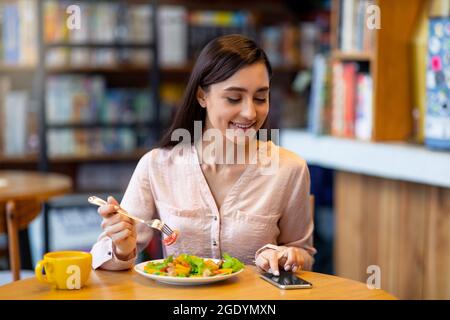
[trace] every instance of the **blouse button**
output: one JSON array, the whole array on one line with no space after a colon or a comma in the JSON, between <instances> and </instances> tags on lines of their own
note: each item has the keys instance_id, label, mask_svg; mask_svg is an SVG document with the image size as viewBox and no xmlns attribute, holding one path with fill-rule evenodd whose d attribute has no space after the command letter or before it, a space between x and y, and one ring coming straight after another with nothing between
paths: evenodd
<instances>
[{"instance_id":1,"label":"blouse button","mask_svg":"<svg viewBox=\"0 0 450 320\"><path fill-rule=\"evenodd\" d=\"M217 221L218 220L217 216L214 216L214 221Z\"/></svg>"},{"instance_id":2,"label":"blouse button","mask_svg":"<svg viewBox=\"0 0 450 320\"><path fill-rule=\"evenodd\" d=\"M213 241L213 246L217 246L217 242L215 241Z\"/></svg>"}]
</instances>

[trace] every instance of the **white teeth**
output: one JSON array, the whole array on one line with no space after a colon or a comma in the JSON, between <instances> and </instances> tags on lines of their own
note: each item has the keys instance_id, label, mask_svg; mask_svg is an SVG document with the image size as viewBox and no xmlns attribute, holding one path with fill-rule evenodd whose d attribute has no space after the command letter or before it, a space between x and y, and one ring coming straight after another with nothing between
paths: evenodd
<instances>
[{"instance_id":1,"label":"white teeth","mask_svg":"<svg viewBox=\"0 0 450 320\"><path fill-rule=\"evenodd\" d=\"M245 129L250 127L254 124L245 125L239 124L232 122L231 122L233 125L239 128Z\"/></svg>"}]
</instances>

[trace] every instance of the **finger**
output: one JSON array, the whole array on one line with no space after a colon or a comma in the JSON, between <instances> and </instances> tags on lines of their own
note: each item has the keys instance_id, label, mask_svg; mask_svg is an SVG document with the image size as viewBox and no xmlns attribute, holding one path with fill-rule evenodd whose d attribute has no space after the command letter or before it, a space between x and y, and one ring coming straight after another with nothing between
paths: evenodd
<instances>
[{"instance_id":1,"label":"finger","mask_svg":"<svg viewBox=\"0 0 450 320\"><path fill-rule=\"evenodd\" d=\"M284 267L285 271L288 271L292 269L294 264L298 261L297 260L296 250L292 248L289 248L286 252L287 258L284 264Z\"/></svg>"},{"instance_id":2,"label":"finger","mask_svg":"<svg viewBox=\"0 0 450 320\"><path fill-rule=\"evenodd\" d=\"M274 253L270 254L268 258L269 262L270 269L274 275L278 276L279 275L278 258L277 252L272 252Z\"/></svg>"},{"instance_id":3,"label":"finger","mask_svg":"<svg viewBox=\"0 0 450 320\"><path fill-rule=\"evenodd\" d=\"M133 231L134 227L129 223L125 221L121 221L111 226L106 227L105 230L105 234L111 237L115 234L119 233L124 230L128 230Z\"/></svg>"},{"instance_id":4,"label":"finger","mask_svg":"<svg viewBox=\"0 0 450 320\"><path fill-rule=\"evenodd\" d=\"M107 218L103 218L101 225L102 229L104 229L109 226L111 226L117 223L122 221L123 220L121 216L122 215L117 214Z\"/></svg>"},{"instance_id":5,"label":"finger","mask_svg":"<svg viewBox=\"0 0 450 320\"><path fill-rule=\"evenodd\" d=\"M114 205L103 205L99 207L97 211L102 217L107 218L117 213L117 211Z\"/></svg>"},{"instance_id":6,"label":"finger","mask_svg":"<svg viewBox=\"0 0 450 320\"><path fill-rule=\"evenodd\" d=\"M270 266L269 265L269 261L261 254L260 254L255 262L256 265L263 270L267 272Z\"/></svg>"},{"instance_id":7,"label":"finger","mask_svg":"<svg viewBox=\"0 0 450 320\"><path fill-rule=\"evenodd\" d=\"M103 218L103 220L101 226L104 229L109 226L111 226L119 222L124 221L129 223L133 225L135 225L135 224L134 220L130 219L127 217L123 215L119 214L115 214L107 218Z\"/></svg>"},{"instance_id":8,"label":"finger","mask_svg":"<svg viewBox=\"0 0 450 320\"><path fill-rule=\"evenodd\" d=\"M108 204L119 206L119 202L112 196L108 196L107 201Z\"/></svg>"},{"instance_id":9,"label":"finger","mask_svg":"<svg viewBox=\"0 0 450 320\"><path fill-rule=\"evenodd\" d=\"M111 236L111 240L112 238L113 242L118 243L127 238L131 236L132 236L132 231L129 229L125 229L121 231L112 235Z\"/></svg>"},{"instance_id":10,"label":"finger","mask_svg":"<svg viewBox=\"0 0 450 320\"><path fill-rule=\"evenodd\" d=\"M297 272L297 271L301 270L302 267L304 263L304 258L300 251L297 251L296 261L293 263L292 270L293 272Z\"/></svg>"},{"instance_id":11,"label":"finger","mask_svg":"<svg viewBox=\"0 0 450 320\"><path fill-rule=\"evenodd\" d=\"M277 255L278 257L278 262L279 266L284 266L287 260L288 254L288 249L283 249L285 250L278 251Z\"/></svg>"}]
</instances>

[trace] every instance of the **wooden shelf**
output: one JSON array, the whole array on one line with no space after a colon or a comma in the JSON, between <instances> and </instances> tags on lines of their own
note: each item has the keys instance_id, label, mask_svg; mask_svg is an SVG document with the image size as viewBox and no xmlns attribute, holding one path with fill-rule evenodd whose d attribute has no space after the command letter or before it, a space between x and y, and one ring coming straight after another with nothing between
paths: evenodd
<instances>
[{"instance_id":1,"label":"wooden shelf","mask_svg":"<svg viewBox=\"0 0 450 320\"><path fill-rule=\"evenodd\" d=\"M128 65L124 65L110 66L94 66L90 67L90 66L85 67L71 66L49 67L48 66L46 70L48 74L53 74L76 73L134 73L145 73L149 72L149 66L145 65Z\"/></svg>"},{"instance_id":2,"label":"wooden shelf","mask_svg":"<svg viewBox=\"0 0 450 320\"><path fill-rule=\"evenodd\" d=\"M369 70L373 83L372 106L372 141L405 141L409 139L413 132L412 101L411 72L411 62L408 58L411 54L411 35L416 27L418 14L421 10L425 10L425 0L377 0L373 3L378 5L382 14L382 25L381 29L373 31L373 49L369 52L341 52L338 41L339 35L340 1L332 0L331 25L331 37L332 59L343 61L358 61L371 63Z\"/></svg>"},{"instance_id":3,"label":"wooden shelf","mask_svg":"<svg viewBox=\"0 0 450 320\"><path fill-rule=\"evenodd\" d=\"M394 180L399 180L450 188L450 152L431 150L422 145L407 143L400 141L385 143L376 143L352 139L329 136L318 136L299 129L283 129L281 133L280 145L293 151L305 159L308 163L328 168Z\"/></svg>"},{"instance_id":4,"label":"wooden shelf","mask_svg":"<svg viewBox=\"0 0 450 320\"><path fill-rule=\"evenodd\" d=\"M0 63L0 72L13 73L19 73L32 72L36 71L36 66L22 65L9 65Z\"/></svg>"},{"instance_id":5,"label":"wooden shelf","mask_svg":"<svg viewBox=\"0 0 450 320\"><path fill-rule=\"evenodd\" d=\"M138 150L134 152L125 153L105 154L94 154L78 155L56 156L49 157L50 163L59 163L82 162L92 162L115 161L132 161L139 160L145 153L150 150Z\"/></svg>"},{"instance_id":6,"label":"wooden shelf","mask_svg":"<svg viewBox=\"0 0 450 320\"><path fill-rule=\"evenodd\" d=\"M135 161L140 159L143 155L149 151L149 149L140 149L133 152L124 153L106 154L98 154L75 155L53 156L49 158L50 163L66 163L89 162L118 161ZM33 163L37 163L38 159L37 155L29 154L31 155L15 156L6 156L0 155L0 163L2 164Z\"/></svg>"},{"instance_id":7,"label":"wooden shelf","mask_svg":"<svg viewBox=\"0 0 450 320\"><path fill-rule=\"evenodd\" d=\"M369 61L373 60L374 56L373 53L369 52L343 52L338 50L334 50L332 54L332 58L338 60L360 61Z\"/></svg>"},{"instance_id":8,"label":"wooden shelf","mask_svg":"<svg viewBox=\"0 0 450 320\"><path fill-rule=\"evenodd\" d=\"M125 65L107 66L92 66L84 67L71 66L49 67L47 69L48 74L80 73L142 73L149 72L151 66L145 65L131 65L123 64ZM182 75L191 74L194 65L189 64L183 66L165 67L161 67L161 71L163 75ZM279 66L272 69L275 74L284 74L295 73L301 70L305 69L305 67L299 66Z\"/></svg>"},{"instance_id":9,"label":"wooden shelf","mask_svg":"<svg viewBox=\"0 0 450 320\"><path fill-rule=\"evenodd\" d=\"M0 164L13 163L32 163L37 162L37 155L33 154L21 155L7 156L0 154Z\"/></svg>"},{"instance_id":10,"label":"wooden shelf","mask_svg":"<svg viewBox=\"0 0 450 320\"><path fill-rule=\"evenodd\" d=\"M110 49L150 49L154 47L154 44L150 43L120 43L122 42L113 43L79 42L81 43L59 42L55 42L53 43L48 43L44 44L45 49L59 48L63 47L64 48L68 48L99 49L103 48Z\"/></svg>"},{"instance_id":11,"label":"wooden shelf","mask_svg":"<svg viewBox=\"0 0 450 320\"><path fill-rule=\"evenodd\" d=\"M139 122L134 121L129 123L122 122L124 123L117 123L95 122L91 123L85 122L58 123L51 123L47 124L48 129L85 129L108 128L147 128L151 129L153 127L157 125L157 123L153 121Z\"/></svg>"}]
</instances>

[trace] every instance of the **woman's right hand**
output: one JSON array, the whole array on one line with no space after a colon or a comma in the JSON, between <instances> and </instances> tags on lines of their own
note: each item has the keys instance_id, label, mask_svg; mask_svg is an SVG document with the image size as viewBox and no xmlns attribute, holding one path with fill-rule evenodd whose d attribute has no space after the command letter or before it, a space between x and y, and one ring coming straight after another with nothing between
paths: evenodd
<instances>
[{"instance_id":1,"label":"woman's right hand","mask_svg":"<svg viewBox=\"0 0 450 320\"><path fill-rule=\"evenodd\" d=\"M137 237L135 224L133 220L117 212L119 204L112 196L109 196L107 200L108 205L103 205L98 208L98 213L102 216L103 220L101 226L107 236L111 238L113 242L113 249L117 258L125 261L130 259L136 248L136 241Z\"/></svg>"}]
</instances>

